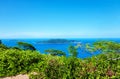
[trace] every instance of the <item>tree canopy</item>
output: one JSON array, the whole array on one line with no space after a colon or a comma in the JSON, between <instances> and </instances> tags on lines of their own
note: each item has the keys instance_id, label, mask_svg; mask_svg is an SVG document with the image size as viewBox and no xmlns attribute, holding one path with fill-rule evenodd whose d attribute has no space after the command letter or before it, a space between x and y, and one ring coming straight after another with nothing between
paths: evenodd
<instances>
[{"instance_id":1,"label":"tree canopy","mask_svg":"<svg viewBox=\"0 0 120 79\"><path fill-rule=\"evenodd\" d=\"M0 39L0 44L2 44L2 41Z\"/></svg>"},{"instance_id":2,"label":"tree canopy","mask_svg":"<svg viewBox=\"0 0 120 79\"><path fill-rule=\"evenodd\" d=\"M30 44L28 43L22 42L18 42L19 49L20 48L24 50L36 50L36 48Z\"/></svg>"},{"instance_id":3,"label":"tree canopy","mask_svg":"<svg viewBox=\"0 0 120 79\"><path fill-rule=\"evenodd\" d=\"M94 42L91 46L90 44L86 44L86 48L90 51L94 52L98 50L102 52L103 53L109 52L113 52L120 53L120 43L115 42L111 41L96 41L98 42Z\"/></svg>"},{"instance_id":4,"label":"tree canopy","mask_svg":"<svg viewBox=\"0 0 120 79\"><path fill-rule=\"evenodd\" d=\"M77 49L76 47L71 45L71 46L68 47L68 50L70 54L74 57L77 57L78 54Z\"/></svg>"},{"instance_id":5,"label":"tree canopy","mask_svg":"<svg viewBox=\"0 0 120 79\"><path fill-rule=\"evenodd\" d=\"M66 56L65 52L64 52L60 50L52 49L48 49L44 51L54 56L58 55L59 56L64 55L62 56Z\"/></svg>"}]
</instances>

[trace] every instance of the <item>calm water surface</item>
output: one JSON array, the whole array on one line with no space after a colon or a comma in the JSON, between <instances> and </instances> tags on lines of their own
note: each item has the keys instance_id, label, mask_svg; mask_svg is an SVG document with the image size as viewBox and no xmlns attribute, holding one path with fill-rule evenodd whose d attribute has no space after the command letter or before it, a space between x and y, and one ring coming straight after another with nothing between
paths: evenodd
<instances>
[{"instance_id":1,"label":"calm water surface","mask_svg":"<svg viewBox=\"0 0 120 79\"><path fill-rule=\"evenodd\" d=\"M61 50L65 52L66 52L67 56L69 56L68 50L67 50L69 46L70 45L75 45L77 44L41 44L37 43L37 42L45 40L50 40L48 39L2 39L3 44L4 44L10 47L17 46L17 42L22 41L22 42L26 42L31 44L39 51L41 52L39 53L45 53L44 50L49 49L56 49ZM106 40L115 41L120 43L120 38L100 38L102 39L93 38L89 39L91 38L87 39L85 39L81 38L83 39L78 38L76 39L67 39L70 40L75 40L79 42L81 42L82 46L82 48L79 48L78 51L79 52L78 57L81 58L91 57L92 55L91 53L85 50L85 44L88 43L92 44L93 42L101 40ZM99 52L95 52L93 55L95 55L99 54Z\"/></svg>"}]
</instances>

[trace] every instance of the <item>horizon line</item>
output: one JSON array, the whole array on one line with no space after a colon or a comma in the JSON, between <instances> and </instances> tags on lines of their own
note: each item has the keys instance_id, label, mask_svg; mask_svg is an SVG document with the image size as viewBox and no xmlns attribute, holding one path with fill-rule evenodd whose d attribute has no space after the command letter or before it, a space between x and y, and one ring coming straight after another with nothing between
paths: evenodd
<instances>
[{"instance_id":1,"label":"horizon line","mask_svg":"<svg viewBox=\"0 0 120 79\"><path fill-rule=\"evenodd\" d=\"M120 39L120 37L40 37L36 38L32 37L34 38L0 38L1 39Z\"/></svg>"}]
</instances>

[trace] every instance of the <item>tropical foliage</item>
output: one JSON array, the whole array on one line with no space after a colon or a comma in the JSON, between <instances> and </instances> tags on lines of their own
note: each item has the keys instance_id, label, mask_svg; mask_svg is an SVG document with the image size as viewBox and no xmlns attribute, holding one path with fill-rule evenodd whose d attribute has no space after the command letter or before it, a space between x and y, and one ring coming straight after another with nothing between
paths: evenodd
<instances>
[{"instance_id":1,"label":"tropical foliage","mask_svg":"<svg viewBox=\"0 0 120 79\"><path fill-rule=\"evenodd\" d=\"M97 55L90 58L82 59L76 57L77 55L73 53L73 56L69 57L61 56L54 56L50 54L49 55L43 54L39 54L41 53L36 51L30 50L20 50L12 48L5 49L4 47L0 47L0 77L10 76L20 74L29 74L30 79L120 79L120 61L119 56L120 58L120 53L116 52L111 52L111 51L106 53ZM75 49L76 48L70 47L71 54L72 52L76 52ZM37 74L34 74L35 73Z\"/></svg>"},{"instance_id":2,"label":"tropical foliage","mask_svg":"<svg viewBox=\"0 0 120 79\"><path fill-rule=\"evenodd\" d=\"M2 41L0 39L0 44L2 44Z\"/></svg>"},{"instance_id":3,"label":"tropical foliage","mask_svg":"<svg viewBox=\"0 0 120 79\"><path fill-rule=\"evenodd\" d=\"M62 50L52 49L48 49L44 51L54 56L62 56L60 55L66 56L65 52L61 51Z\"/></svg>"},{"instance_id":4,"label":"tropical foliage","mask_svg":"<svg viewBox=\"0 0 120 79\"><path fill-rule=\"evenodd\" d=\"M24 50L36 50L36 48L30 44L25 42L18 42L18 47Z\"/></svg>"},{"instance_id":5,"label":"tropical foliage","mask_svg":"<svg viewBox=\"0 0 120 79\"><path fill-rule=\"evenodd\" d=\"M78 54L77 49L75 46L70 45L68 48L68 50L72 57L77 57Z\"/></svg>"},{"instance_id":6,"label":"tropical foliage","mask_svg":"<svg viewBox=\"0 0 120 79\"><path fill-rule=\"evenodd\" d=\"M111 41L96 41L98 42L94 42L93 45L90 46L90 44L86 44L86 47L89 51L94 52L99 50L100 51L103 53L111 52L115 52L120 53L120 43L115 42Z\"/></svg>"}]
</instances>

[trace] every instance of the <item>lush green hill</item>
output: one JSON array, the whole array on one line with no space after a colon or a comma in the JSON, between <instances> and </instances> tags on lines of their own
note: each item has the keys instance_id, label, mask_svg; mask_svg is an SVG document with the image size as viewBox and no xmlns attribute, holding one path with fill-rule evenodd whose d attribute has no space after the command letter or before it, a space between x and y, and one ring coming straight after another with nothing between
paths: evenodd
<instances>
[{"instance_id":1,"label":"lush green hill","mask_svg":"<svg viewBox=\"0 0 120 79\"><path fill-rule=\"evenodd\" d=\"M70 57L60 56L56 56L41 54L37 51L29 50L21 50L13 48L8 48L2 45L1 44L0 51L0 77L4 77L9 76L20 74L29 74L30 78L33 79L108 79L110 78L115 79L119 79L120 77L120 53L112 52L110 54L110 52L91 57L92 58L81 59L77 58L74 56ZM36 72L38 74L32 74L32 72Z\"/></svg>"},{"instance_id":2,"label":"lush green hill","mask_svg":"<svg viewBox=\"0 0 120 79\"><path fill-rule=\"evenodd\" d=\"M60 39L48 39L50 40L43 41L39 41L36 43L42 43L45 44L43 43L47 44L45 43L50 44L52 43L53 44L57 44L70 43L78 42L74 40Z\"/></svg>"}]
</instances>

